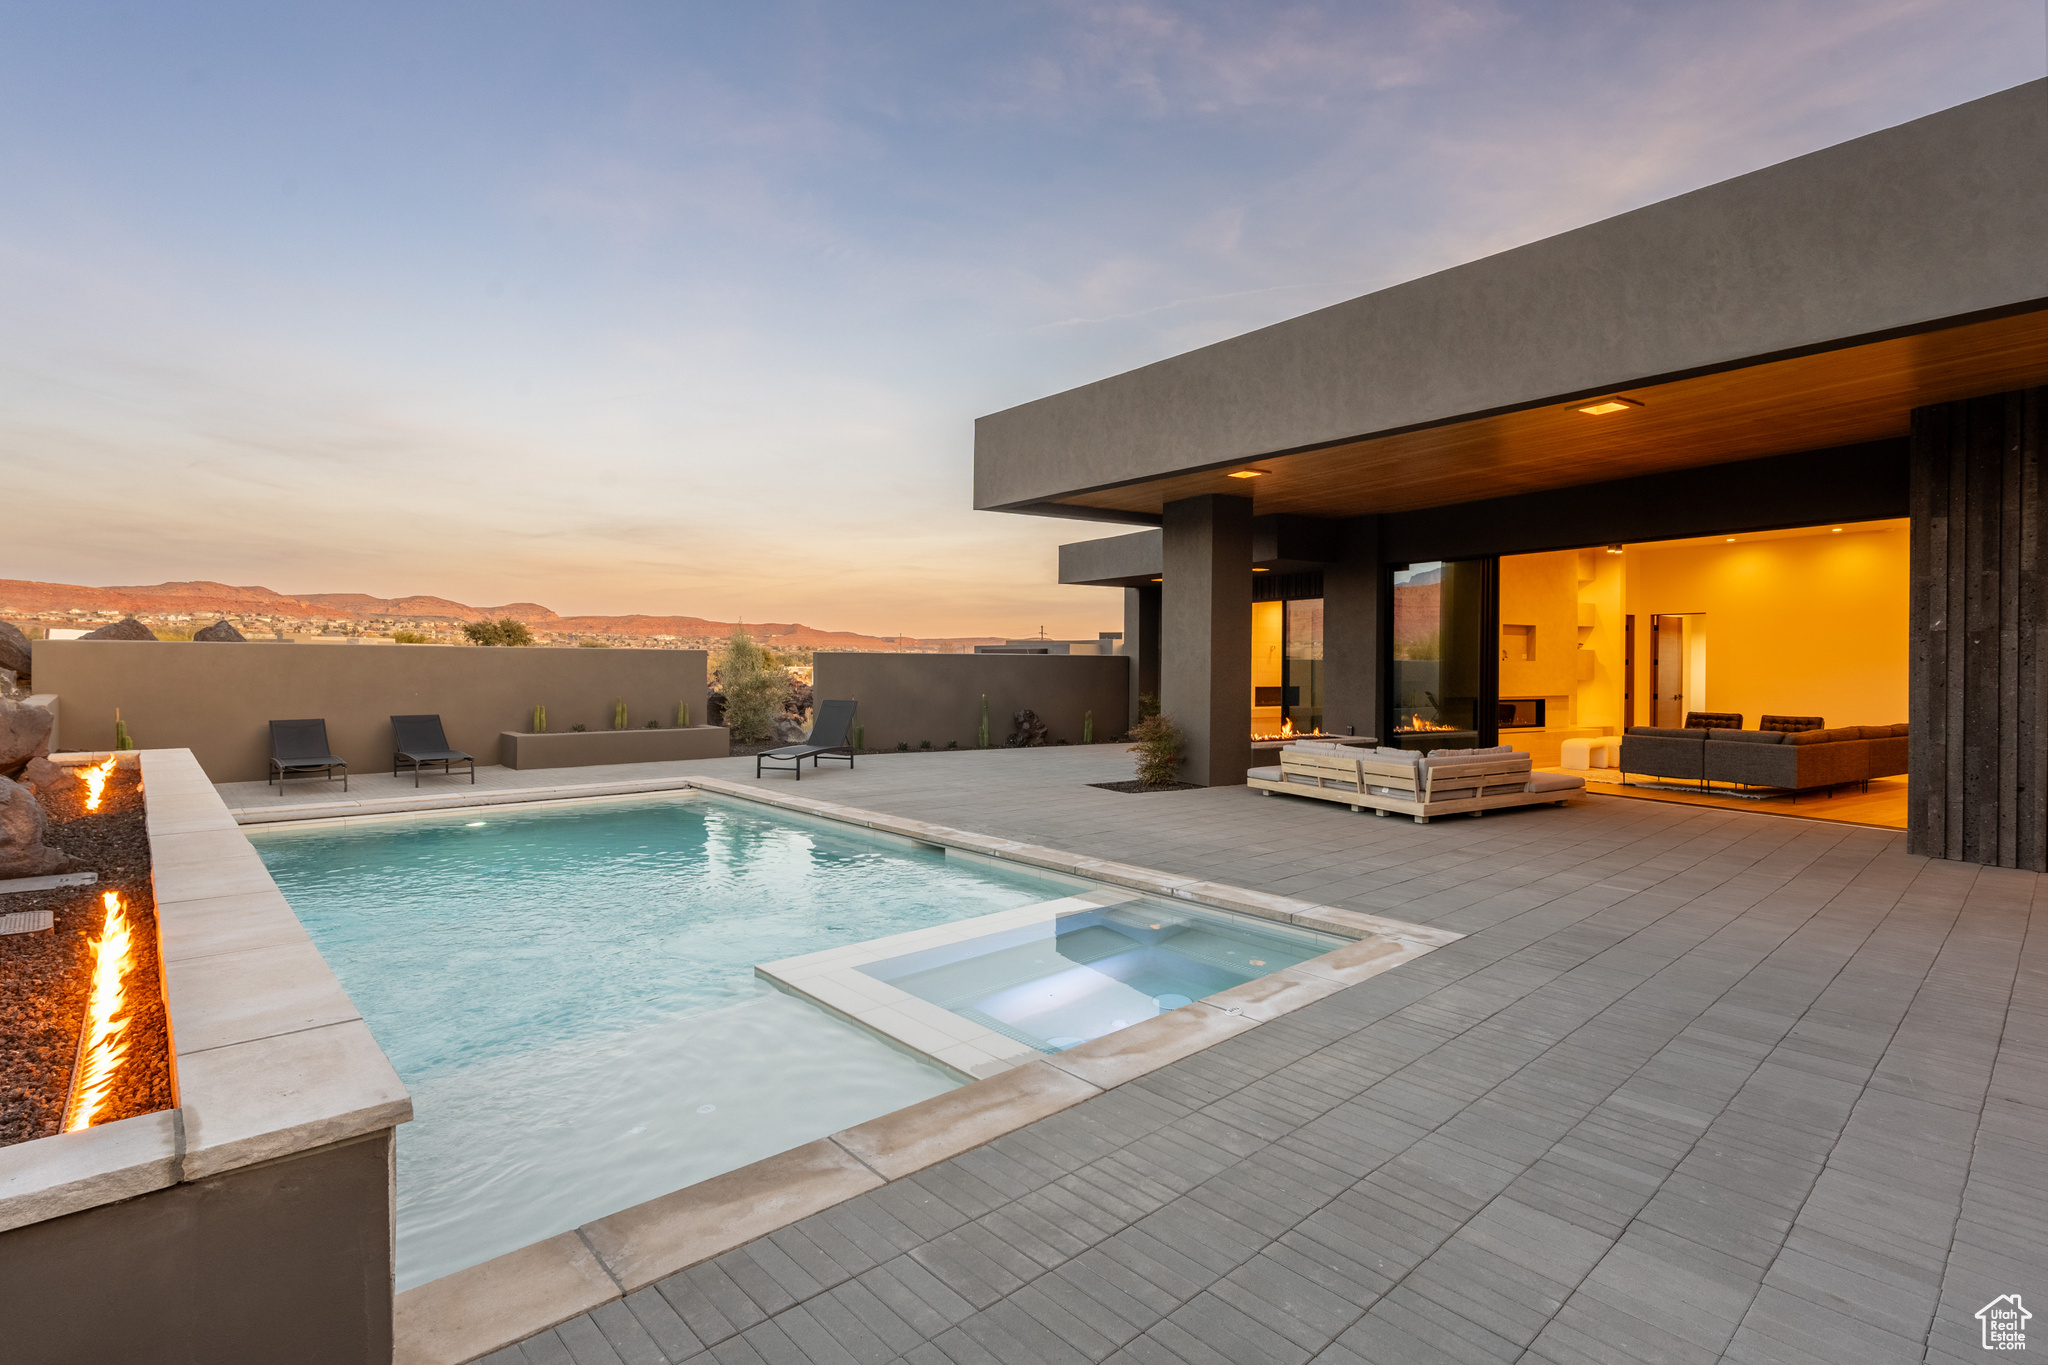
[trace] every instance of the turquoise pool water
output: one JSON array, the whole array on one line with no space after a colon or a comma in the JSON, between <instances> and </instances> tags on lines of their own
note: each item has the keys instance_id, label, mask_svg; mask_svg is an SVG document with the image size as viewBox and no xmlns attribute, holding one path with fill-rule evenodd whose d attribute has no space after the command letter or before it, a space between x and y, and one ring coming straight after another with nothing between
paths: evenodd
<instances>
[{"instance_id":1,"label":"turquoise pool water","mask_svg":"<svg viewBox=\"0 0 2048 1365\"><path fill-rule=\"evenodd\" d=\"M245 830L413 1095L417 1118L398 1130L398 1271L401 1290L954 1087L954 1076L755 978L752 965L1070 895L1072 884L963 860L834 824L686 793Z\"/></svg>"}]
</instances>

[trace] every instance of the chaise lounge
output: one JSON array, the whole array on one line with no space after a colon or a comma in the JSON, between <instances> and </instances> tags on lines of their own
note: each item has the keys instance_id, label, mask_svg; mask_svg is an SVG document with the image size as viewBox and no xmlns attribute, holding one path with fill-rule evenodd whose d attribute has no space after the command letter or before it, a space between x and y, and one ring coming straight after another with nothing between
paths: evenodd
<instances>
[{"instance_id":1,"label":"chaise lounge","mask_svg":"<svg viewBox=\"0 0 2048 1365\"><path fill-rule=\"evenodd\" d=\"M1364 753L1344 745L1299 741L1280 753L1280 765L1251 769L1246 784L1269 795L1276 793L1340 802L1354 811L1373 809L1377 815L1408 814L1420 825L1440 815L1468 813L1478 816L1488 810L1535 804L1563 804L1570 794L1583 789L1584 780L1561 773L1534 773L1531 755L1505 746L1489 749L1440 750L1429 753L1381 747Z\"/></svg>"},{"instance_id":2,"label":"chaise lounge","mask_svg":"<svg viewBox=\"0 0 2048 1365\"><path fill-rule=\"evenodd\" d=\"M468 763L471 786L475 784L475 766L473 757L466 752L452 749L448 744L440 717L436 715L390 716L394 740L393 777L397 776L402 766L409 766L415 774L415 787L420 787L420 770L437 763L442 766L442 775L452 775L452 763L458 761Z\"/></svg>"},{"instance_id":3,"label":"chaise lounge","mask_svg":"<svg viewBox=\"0 0 2048 1365\"><path fill-rule=\"evenodd\" d=\"M822 757L843 758L853 768L855 756L848 743L848 735L857 703L851 700L827 700L820 705L810 733L803 742L757 754L757 779L761 776L763 761L791 762L800 782L803 759L811 758L814 768Z\"/></svg>"},{"instance_id":4,"label":"chaise lounge","mask_svg":"<svg viewBox=\"0 0 2048 1365\"><path fill-rule=\"evenodd\" d=\"M297 773L309 774L319 769L331 782L336 768L340 769L345 793L348 789L347 762L331 752L323 718L269 722L272 750L269 762L270 780L276 783L281 797L285 777Z\"/></svg>"}]
</instances>

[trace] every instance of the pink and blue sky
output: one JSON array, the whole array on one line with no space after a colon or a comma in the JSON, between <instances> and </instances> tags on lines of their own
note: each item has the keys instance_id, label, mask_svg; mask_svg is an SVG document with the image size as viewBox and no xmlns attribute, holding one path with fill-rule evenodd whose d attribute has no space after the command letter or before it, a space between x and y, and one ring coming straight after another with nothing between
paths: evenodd
<instances>
[{"instance_id":1,"label":"pink and blue sky","mask_svg":"<svg viewBox=\"0 0 2048 1365\"><path fill-rule=\"evenodd\" d=\"M2042 0L1729 0L1640 3L777 3L100 4L0 4L0 576L105 584L202 577L296 591L442 594L479 604L534 599L564 612L648 612L784 620L885 634L1090 633L1121 621L1115 593L1055 585L1054 546L1111 529L970 510L974 417L2041 77L2048 64Z\"/></svg>"}]
</instances>

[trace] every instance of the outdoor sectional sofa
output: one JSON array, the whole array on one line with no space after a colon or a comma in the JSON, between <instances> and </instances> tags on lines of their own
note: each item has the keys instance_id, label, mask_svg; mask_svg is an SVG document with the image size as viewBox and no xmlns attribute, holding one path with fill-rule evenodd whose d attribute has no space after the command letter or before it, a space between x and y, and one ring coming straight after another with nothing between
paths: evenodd
<instances>
[{"instance_id":1,"label":"outdoor sectional sofa","mask_svg":"<svg viewBox=\"0 0 2048 1365\"><path fill-rule=\"evenodd\" d=\"M1624 781L1629 774L1704 783L1717 782L1800 791L1860 782L1907 772L1907 724L1878 726L1854 726L1786 732L1770 730L1686 729L1632 727L1624 732L1619 765Z\"/></svg>"},{"instance_id":2,"label":"outdoor sectional sofa","mask_svg":"<svg viewBox=\"0 0 2048 1365\"><path fill-rule=\"evenodd\" d=\"M1583 789L1583 780L1561 774L1533 772L1531 755L1503 746L1493 749L1440 750L1430 754L1382 747L1364 751L1343 745L1300 741L1280 752L1280 765L1251 769L1246 784L1269 795L1275 792L1344 803L1354 811L1371 808L1377 815L1406 814L1421 824L1436 816L1544 803L1562 804L1570 793Z\"/></svg>"}]
</instances>

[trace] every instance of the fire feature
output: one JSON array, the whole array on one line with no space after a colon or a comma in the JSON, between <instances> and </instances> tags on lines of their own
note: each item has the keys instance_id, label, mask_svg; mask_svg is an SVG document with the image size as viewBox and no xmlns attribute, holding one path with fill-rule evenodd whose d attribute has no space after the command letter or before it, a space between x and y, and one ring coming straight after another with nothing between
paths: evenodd
<instances>
[{"instance_id":1,"label":"fire feature","mask_svg":"<svg viewBox=\"0 0 2048 1365\"><path fill-rule=\"evenodd\" d=\"M104 763L79 769L79 775L86 787L86 796L84 808L87 812L95 812L99 810L106 786L116 766L116 758L112 754Z\"/></svg>"},{"instance_id":2,"label":"fire feature","mask_svg":"<svg viewBox=\"0 0 2048 1365\"><path fill-rule=\"evenodd\" d=\"M1325 737L1327 733L1320 729L1319 724L1314 730L1300 731L1294 727L1291 717L1283 717L1281 728L1277 732L1265 733L1254 731L1251 737L1253 741L1258 742L1295 739L1299 737L1306 738Z\"/></svg>"},{"instance_id":3,"label":"fire feature","mask_svg":"<svg viewBox=\"0 0 2048 1365\"><path fill-rule=\"evenodd\" d=\"M1412 718L1408 724L1396 729L1395 734L1431 732L1446 732L1459 730L1459 726L1447 723L1434 722L1418 716Z\"/></svg>"},{"instance_id":4,"label":"fire feature","mask_svg":"<svg viewBox=\"0 0 2048 1365\"><path fill-rule=\"evenodd\" d=\"M109 1096L114 1076L127 1054L129 1016L125 1013L125 976L132 961L133 938L120 894L109 890L102 895L106 913L101 934L91 945L94 955L93 975L85 1024L81 1034L75 1084L62 1128L67 1133L90 1127Z\"/></svg>"}]
</instances>

